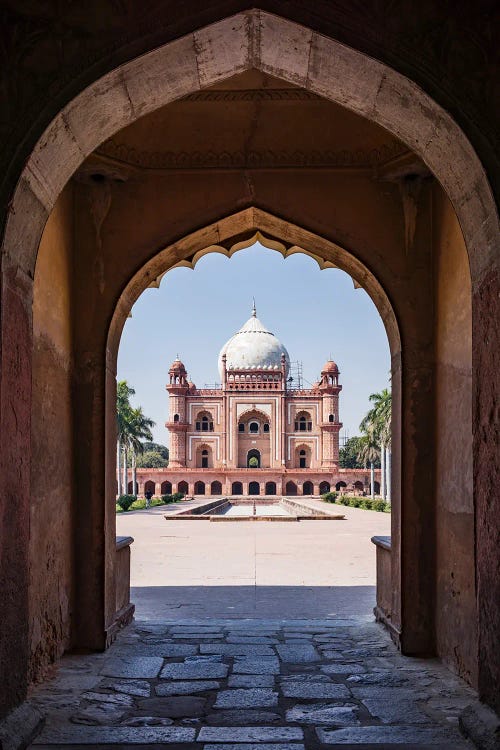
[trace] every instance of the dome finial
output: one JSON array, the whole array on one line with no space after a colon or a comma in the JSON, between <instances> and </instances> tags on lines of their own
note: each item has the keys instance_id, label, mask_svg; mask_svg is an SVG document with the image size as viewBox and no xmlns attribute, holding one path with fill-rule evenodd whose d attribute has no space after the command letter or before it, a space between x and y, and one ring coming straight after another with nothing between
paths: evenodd
<instances>
[{"instance_id":1,"label":"dome finial","mask_svg":"<svg viewBox=\"0 0 500 750\"><path fill-rule=\"evenodd\" d=\"M256 310L255 297L252 298L253 300L252 317L256 318Z\"/></svg>"}]
</instances>

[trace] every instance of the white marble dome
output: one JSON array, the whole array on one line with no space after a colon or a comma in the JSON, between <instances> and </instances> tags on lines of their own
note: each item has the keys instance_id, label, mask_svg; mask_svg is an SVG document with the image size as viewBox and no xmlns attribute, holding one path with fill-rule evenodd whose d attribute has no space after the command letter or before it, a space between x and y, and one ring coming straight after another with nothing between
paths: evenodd
<instances>
[{"instance_id":1,"label":"white marble dome","mask_svg":"<svg viewBox=\"0 0 500 750\"><path fill-rule=\"evenodd\" d=\"M256 316L255 305L251 317L227 342L220 351L218 362L221 379L223 374L222 367L222 356L226 354L226 369L229 371L234 369L259 370L265 369L273 371L281 369L281 355L285 354L286 364L286 372L288 372L290 362L288 352L273 333L268 330Z\"/></svg>"}]
</instances>

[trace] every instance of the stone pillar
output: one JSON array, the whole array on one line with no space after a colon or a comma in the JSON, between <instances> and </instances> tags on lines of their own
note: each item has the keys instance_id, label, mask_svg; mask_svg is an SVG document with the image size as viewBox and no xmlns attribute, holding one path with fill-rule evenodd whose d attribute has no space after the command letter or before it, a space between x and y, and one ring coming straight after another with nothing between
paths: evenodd
<instances>
[{"instance_id":1,"label":"stone pillar","mask_svg":"<svg viewBox=\"0 0 500 750\"><path fill-rule=\"evenodd\" d=\"M385 463L386 447L382 445L381 450L381 472L380 493L383 500L386 496L386 491L385 468Z\"/></svg>"},{"instance_id":2,"label":"stone pillar","mask_svg":"<svg viewBox=\"0 0 500 750\"><path fill-rule=\"evenodd\" d=\"M114 509L115 497L113 490L116 431L116 374L107 367L102 353L86 352L76 357L73 380L74 427L74 443L79 447L75 454L75 573L77 594L75 598L73 618L73 643L75 647L96 650L103 650L109 642L109 633L113 628L116 601L115 586L116 522Z\"/></svg>"},{"instance_id":3,"label":"stone pillar","mask_svg":"<svg viewBox=\"0 0 500 750\"><path fill-rule=\"evenodd\" d=\"M161 482L155 482L155 496L159 497L160 495L161 497Z\"/></svg>"},{"instance_id":4,"label":"stone pillar","mask_svg":"<svg viewBox=\"0 0 500 750\"><path fill-rule=\"evenodd\" d=\"M498 646L498 634L500 630L500 547L498 543L498 525L500 517L500 465L498 451L498 402L500 363L500 330L498 323L500 316L500 271L494 265L484 273L480 284L473 288L473 333L472 337L473 379L477 385L473 393L473 482L475 505L476 535L476 559L479 645L478 684L480 698L488 703L500 714L500 650Z\"/></svg>"},{"instance_id":5,"label":"stone pillar","mask_svg":"<svg viewBox=\"0 0 500 750\"><path fill-rule=\"evenodd\" d=\"M391 462L392 464L391 457L391 446L387 446L385 450L386 460L386 469L385 467L386 475L386 496L388 501L391 502Z\"/></svg>"},{"instance_id":6,"label":"stone pillar","mask_svg":"<svg viewBox=\"0 0 500 750\"><path fill-rule=\"evenodd\" d=\"M30 619L28 591L29 581L30 474L31 439L32 297L32 279L14 266L4 257L0 272L1 307L0 326L0 435L9 437L0 441L0 547L1 553L0 600L5 603L0 621L0 662L2 666L2 676L0 682L0 718L25 699L28 681L29 653L28 631Z\"/></svg>"}]
</instances>

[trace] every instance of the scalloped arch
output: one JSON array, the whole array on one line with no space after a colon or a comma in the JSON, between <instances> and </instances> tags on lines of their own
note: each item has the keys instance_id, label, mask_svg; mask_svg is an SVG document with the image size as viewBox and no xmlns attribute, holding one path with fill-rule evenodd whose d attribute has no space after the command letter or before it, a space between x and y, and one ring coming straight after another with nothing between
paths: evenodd
<instances>
[{"instance_id":1,"label":"scalloped arch","mask_svg":"<svg viewBox=\"0 0 500 750\"><path fill-rule=\"evenodd\" d=\"M248 208L200 229L164 248L152 258L132 277L118 300L108 334L108 365L115 371L117 354L123 326L135 302L146 288L159 285L161 279L170 269L178 267L195 267L197 260L210 252L221 252L229 257L239 250L249 246L259 237L269 247L286 256L288 246L294 253L302 252L316 260L320 268L338 268L347 272L358 286L365 289L374 303L384 323L392 355L397 354L401 347L400 335L395 313L386 293L372 272L351 253L339 245L323 238L296 225L257 208Z\"/></svg>"},{"instance_id":2,"label":"scalloped arch","mask_svg":"<svg viewBox=\"0 0 500 750\"><path fill-rule=\"evenodd\" d=\"M238 416L238 422L240 422L244 419L251 415L257 415L265 422L270 424L271 420L269 416L264 412L256 408L248 408Z\"/></svg>"}]
</instances>

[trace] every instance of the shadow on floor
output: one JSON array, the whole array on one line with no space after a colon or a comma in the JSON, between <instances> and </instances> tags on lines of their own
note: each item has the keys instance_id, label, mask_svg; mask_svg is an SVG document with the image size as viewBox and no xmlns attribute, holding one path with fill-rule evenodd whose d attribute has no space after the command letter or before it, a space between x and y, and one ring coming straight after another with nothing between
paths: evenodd
<instances>
[{"instance_id":1,"label":"shadow on floor","mask_svg":"<svg viewBox=\"0 0 500 750\"><path fill-rule=\"evenodd\" d=\"M157 620L194 617L223 618L259 617L278 618L310 618L346 616L371 616L375 602L375 586L234 586L177 586L131 587L131 600L136 606L136 618L142 620Z\"/></svg>"}]
</instances>

